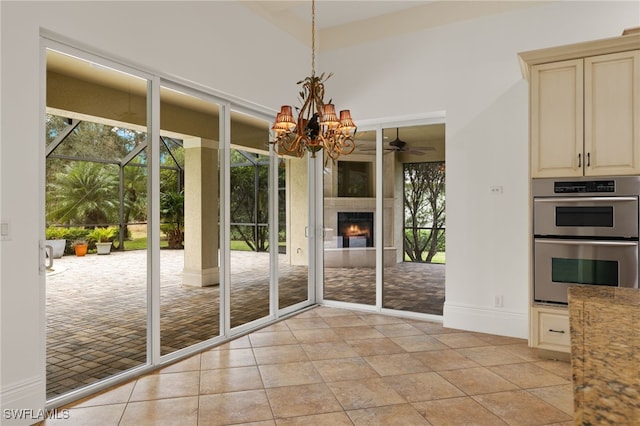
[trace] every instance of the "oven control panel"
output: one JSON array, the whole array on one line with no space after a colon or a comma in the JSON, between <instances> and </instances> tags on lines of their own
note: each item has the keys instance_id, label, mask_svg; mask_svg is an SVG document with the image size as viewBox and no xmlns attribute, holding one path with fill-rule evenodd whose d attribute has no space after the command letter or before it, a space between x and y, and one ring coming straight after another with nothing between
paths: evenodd
<instances>
[{"instance_id":1,"label":"oven control panel","mask_svg":"<svg viewBox=\"0 0 640 426\"><path fill-rule=\"evenodd\" d=\"M588 181L572 181L554 182L554 193L558 194L581 193L611 193L615 192L615 180L608 180Z\"/></svg>"}]
</instances>

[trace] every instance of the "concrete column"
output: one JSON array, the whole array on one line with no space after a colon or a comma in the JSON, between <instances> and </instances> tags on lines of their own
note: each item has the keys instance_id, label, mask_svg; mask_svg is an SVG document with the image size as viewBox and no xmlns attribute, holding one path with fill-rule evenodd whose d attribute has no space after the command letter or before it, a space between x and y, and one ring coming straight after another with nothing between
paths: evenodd
<instances>
[{"instance_id":1,"label":"concrete column","mask_svg":"<svg viewBox=\"0 0 640 426\"><path fill-rule=\"evenodd\" d=\"M219 189L218 141L198 138L189 138L183 140L185 156L185 215L184 219L185 227L183 285L202 287L219 284L219 246L218 211Z\"/></svg>"}]
</instances>

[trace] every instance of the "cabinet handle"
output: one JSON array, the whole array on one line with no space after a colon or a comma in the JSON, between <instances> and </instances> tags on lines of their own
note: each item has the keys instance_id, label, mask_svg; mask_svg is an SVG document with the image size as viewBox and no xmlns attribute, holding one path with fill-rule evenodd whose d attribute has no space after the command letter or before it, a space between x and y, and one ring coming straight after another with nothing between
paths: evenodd
<instances>
[{"instance_id":1,"label":"cabinet handle","mask_svg":"<svg viewBox=\"0 0 640 426\"><path fill-rule=\"evenodd\" d=\"M590 153L587 153L587 167L590 167Z\"/></svg>"},{"instance_id":2,"label":"cabinet handle","mask_svg":"<svg viewBox=\"0 0 640 426\"><path fill-rule=\"evenodd\" d=\"M558 330L550 329L547 331L554 333L564 334L566 332L563 330Z\"/></svg>"},{"instance_id":3,"label":"cabinet handle","mask_svg":"<svg viewBox=\"0 0 640 426\"><path fill-rule=\"evenodd\" d=\"M582 167L581 158L581 153L579 153L578 156L578 168L581 168Z\"/></svg>"}]
</instances>

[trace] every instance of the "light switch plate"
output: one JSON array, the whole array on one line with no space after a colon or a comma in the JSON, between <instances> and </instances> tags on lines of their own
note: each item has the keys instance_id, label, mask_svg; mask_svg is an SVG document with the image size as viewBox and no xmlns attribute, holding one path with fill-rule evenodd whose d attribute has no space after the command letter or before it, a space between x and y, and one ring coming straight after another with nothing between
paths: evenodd
<instances>
[{"instance_id":1,"label":"light switch plate","mask_svg":"<svg viewBox=\"0 0 640 426\"><path fill-rule=\"evenodd\" d=\"M9 240L10 234L10 227L8 222L4 221L0 223L0 240Z\"/></svg>"}]
</instances>

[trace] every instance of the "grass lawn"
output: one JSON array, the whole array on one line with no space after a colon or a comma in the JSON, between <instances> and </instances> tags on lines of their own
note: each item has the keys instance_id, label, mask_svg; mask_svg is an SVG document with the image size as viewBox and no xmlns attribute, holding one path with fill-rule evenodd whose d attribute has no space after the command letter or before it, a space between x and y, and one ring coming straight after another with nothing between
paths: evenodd
<instances>
[{"instance_id":1,"label":"grass lawn","mask_svg":"<svg viewBox=\"0 0 640 426\"><path fill-rule=\"evenodd\" d=\"M147 248L147 237L141 237L137 238L134 238L130 240L126 240L124 243L125 251L136 250L142 250ZM166 240L160 240L160 248L165 248L169 245Z\"/></svg>"},{"instance_id":2,"label":"grass lawn","mask_svg":"<svg viewBox=\"0 0 640 426\"><path fill-rule=\"evenodd\" d=\"M442 264L446 263L445 252L437 252L432 259L430 263L433 263ZM410 262L410 258L405 254L405 260L406 262Z\"/></svg>"}]
</instances>

